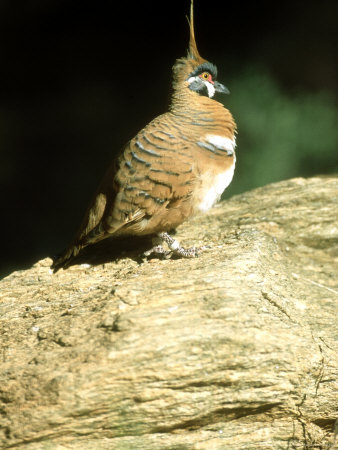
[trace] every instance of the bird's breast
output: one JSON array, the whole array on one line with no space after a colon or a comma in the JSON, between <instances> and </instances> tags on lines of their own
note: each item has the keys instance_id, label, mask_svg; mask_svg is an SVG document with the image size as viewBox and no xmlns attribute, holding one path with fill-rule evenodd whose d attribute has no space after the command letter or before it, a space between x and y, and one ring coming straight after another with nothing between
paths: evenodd
<instances>
[{"instance_id":1,"label":"bird's breast","mask_svg":"<svg viewBox=\"0 0 338 450\"><path fill-rule=\"evenodd\" d=\"M236 145L235 138L232 139L227 137L217 135L207 134L201 142L209 152L208 158L210 163L201 165L200 184L195 193L195 201L196 209L201 212L205 212L211 208L220 198L223 192L231 182L234 174L236 160L235 153L235 149ZM212 159L210 153L214 153L215 157Z\"/></svg>"}]
</instances>

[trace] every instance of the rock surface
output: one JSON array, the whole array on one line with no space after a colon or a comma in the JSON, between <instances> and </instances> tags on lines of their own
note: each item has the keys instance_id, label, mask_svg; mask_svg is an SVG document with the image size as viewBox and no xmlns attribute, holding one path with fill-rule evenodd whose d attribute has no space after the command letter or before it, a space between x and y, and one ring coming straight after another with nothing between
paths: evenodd
<instances>
[{"instance_id":1,"label":"rock surface","mask_svg":"<svg viewBox=\"0 0 338 450\"><path fill-rule=\"evenodd\" d=\"M295 179L266 186L222 202L207 215L195 218L178 229L177 238L185 245L202 245L211 246L199 258L188 260L157 260L143 261L137 257L137 249L114 255L112 242L90 249L82 261L94 263L90 268L77 265L53 275L49 269L51 259L42 260L28 270L13 273L0 282L0 344L1 352L0 381L0 447L34 449L284 449L336 448L338 427L337 286L337 178L318 177L310 179Z\"/></svg>"}]
</instances>

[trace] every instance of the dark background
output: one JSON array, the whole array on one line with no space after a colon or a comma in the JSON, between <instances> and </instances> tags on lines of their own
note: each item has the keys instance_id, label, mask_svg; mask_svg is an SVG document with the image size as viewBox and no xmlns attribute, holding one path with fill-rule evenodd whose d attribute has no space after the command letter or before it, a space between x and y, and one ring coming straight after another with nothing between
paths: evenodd
<instances>
[{"instance_id":1,"label":"dark background","mask_svg":"<svg viewBox=\"0 0 338 450\"><path fill-rule=\"evenodd\" d=\"M28 0L22 3L0 0L0 117L1 249L0 274L26 267L40 258L58 253L68 243L78 226L88 202L114 154L150 120L166 110L170 98L171 68L176 58L185 55L188 44L188 25L185 17L189 12L189 0L164 2L154 1L125 2L50 0ZM231 90L231 95L221 99L235 116L239 128L236 172L234 180L224 197L267 183L296 176L333 173L337 171L337 107L335 93L337 89L337 5L337 1L232 2L195 0L195 28L197 44L201 55L219 66L219 79Z\"/></svg>"}]
</instances>

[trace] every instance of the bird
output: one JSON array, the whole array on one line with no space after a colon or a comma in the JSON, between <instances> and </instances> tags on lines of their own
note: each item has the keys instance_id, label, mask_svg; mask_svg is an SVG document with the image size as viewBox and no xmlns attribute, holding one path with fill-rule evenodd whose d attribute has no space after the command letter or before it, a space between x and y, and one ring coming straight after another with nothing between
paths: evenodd
<instances>
[{"instance_id":1,"label":"bird","mask_svg":"<svg viewBox=\"0 0 338 450\"><path fill-rule=\"evenodd\" d=\"M190 31L189 45L186 57L178 58L172 68L173 77L171 101L168 111L152 120L128 142L112 163L99 186L85 214L81 225L72 242L59 257L55 258L51 267L56 272L61 268L66 269L83 248L109 237L131 236L153 236L153 247L144 253L148 257L154 253L168 257L175 255L182 258L193 258L199 255L199 249L195 247L185 248L173 237L171 231L197 213L206 213L220 198L222 193L232 181L236 160L235 152L237 127L231 112L220 102L214 98L215 94L229 94L229 89L217 80L217 66L200 56L195 41L193 0L191 0L189 25Z\"/></svg>"}]
</instances>

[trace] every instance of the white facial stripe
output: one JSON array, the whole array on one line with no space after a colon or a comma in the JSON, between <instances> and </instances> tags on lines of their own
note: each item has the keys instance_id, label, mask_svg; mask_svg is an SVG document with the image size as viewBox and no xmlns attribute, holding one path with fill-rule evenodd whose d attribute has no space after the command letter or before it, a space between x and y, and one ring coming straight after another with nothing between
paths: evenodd
<instances>
[{"instance_id":1,"label":"white facial stripe","mask_svg":"<svg viewBox=\"0 0 338 450\"><path fill-rule=\"evenodd\" d=\"M205 139L211 144L218 148L226 150L230 152L234 152L236 146L236 142L235 135L233 139L217 135L212 135L208 134Z\"/></svg>"},{"instance_id":2,"label":"white facial stripe","mask_svg":"<svg viewBox=\"0 0 338 450\"><path fill-rule=\"evenodd\" d=\"M212 98L214 96L215 92L215 88L213 84L208 81L204 81L203 79L203 81L207 88L208 92L209 99L210 98Z\"/></svg>"}]
</instances>

